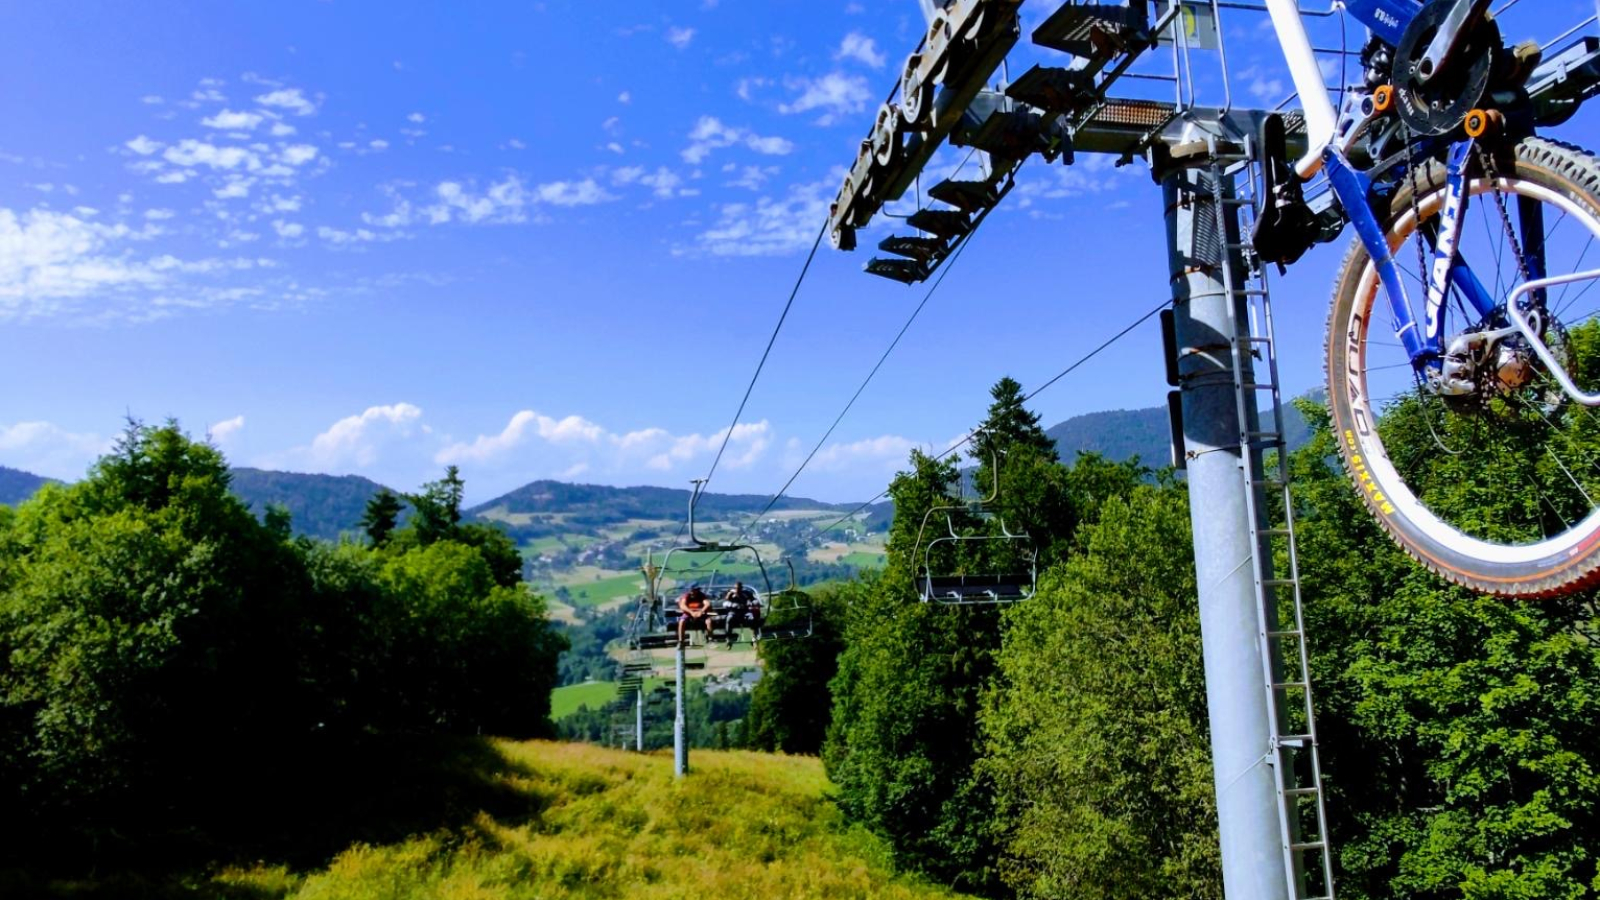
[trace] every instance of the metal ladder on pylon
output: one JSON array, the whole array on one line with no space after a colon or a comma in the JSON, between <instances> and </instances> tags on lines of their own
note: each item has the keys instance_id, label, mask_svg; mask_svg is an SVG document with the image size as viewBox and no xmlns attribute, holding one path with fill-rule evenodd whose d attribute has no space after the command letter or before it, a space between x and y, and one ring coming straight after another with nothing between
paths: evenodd
<instances>
[{"instance_id":1,"label":"metal ladder on pylon","mask_svg":"<svg viewBox=\"0 0 1600 900\"><path fill-rule=\"evenodd\" d=\"M1221 275L1232 318L1231 357L1238 413L1241 473L1245 483L1264 682L1268 702L1271 745L1264 754L1273 767L1278 798L1280 837L1290 897L1296 900L1334 900L1333 876L1311 689L1280 386L1267 275L1246 239L1260 200L1260 173L1248 140L1243 148L1212 147L1210 172L1221 255ZM1276 451L1276 471L1269 471L1265 451ZM1275 555L1287 564L1287 574L1276 574Z\"/></svg>"}]
</instances>

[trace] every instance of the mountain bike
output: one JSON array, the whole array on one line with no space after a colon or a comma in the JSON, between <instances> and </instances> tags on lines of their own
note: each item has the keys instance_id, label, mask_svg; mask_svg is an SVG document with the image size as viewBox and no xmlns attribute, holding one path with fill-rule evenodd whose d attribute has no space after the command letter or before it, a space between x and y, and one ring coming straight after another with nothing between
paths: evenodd
<instances>
[{"instance_id":1,"label":"mountain bike","mask_svg":"<svg viewBox=\"0 0 1600 900\"><path fill-rule=\"evenodd\" d=\"M1537 45L1506 46L1487 0L1344 0L1345 11L1370 29L1360 84L1347 89L1337 111L1327 91L1294 0L1265 0L1303 106L1310 152L1289 159L1281 118L1263 127L1263 204L1251 239L1261 260L1282 267L1352 224L1357 236L1336 277L1328 330L1328 398L1334 432L1349 475L1378 522L1415 558L1450 581L1504 596L1541 598L1600 581L1600 326L1600 162L1587 151L1536 135L1537 128L1562 122L1576 105L1534 102L1527 88L1541 61ZM1307 200L1306 184L1324 173L1329 191Z\"/></svg>"}]
</instances>

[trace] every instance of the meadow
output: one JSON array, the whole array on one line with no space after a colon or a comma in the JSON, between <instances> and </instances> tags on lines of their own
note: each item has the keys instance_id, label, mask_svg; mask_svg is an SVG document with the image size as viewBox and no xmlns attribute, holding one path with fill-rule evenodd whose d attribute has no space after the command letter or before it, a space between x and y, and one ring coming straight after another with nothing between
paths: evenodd
<instances>
[{"instance_id":1,"label":"meadow","mask_svg":"<svg viewBox=\"0 0 1600 900\"><path fill-rule=\"evenodd\" d=\"M173 845L151 841L161 852L103 860L93 875L0 869L0 895L39 897L291 900L406 900L410 898L719 898L877 898L907 900L964 896L890 870L882 842L844 820L826 796L830 788L817 759L742 752L695 751L689 778L675 782L667 754L638 755L579 744L446 739L389 743L364 769L352 758L350 777L318 779L325 789L270 793L242 783L234 822L201 838L186 832L184 850L204 850L208 858L171 868Z\"/></svg>"}]
</instances>

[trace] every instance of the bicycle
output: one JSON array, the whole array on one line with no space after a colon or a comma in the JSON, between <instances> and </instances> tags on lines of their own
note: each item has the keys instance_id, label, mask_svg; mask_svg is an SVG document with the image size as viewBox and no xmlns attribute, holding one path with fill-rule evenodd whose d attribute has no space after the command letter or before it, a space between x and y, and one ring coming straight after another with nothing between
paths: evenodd
<instances>
[{"instance_id":1,"label":"bicycle","mask_svg":"<svg viewBox=\"0 0 1600 900\"><path fill-rule=\"evenodd\" d=\"M1585 150L1536 135L1539 126L1559 123L1571 109L1536 105L1524 88L1540 61L1536 46L1507 47L1486 0L1345 0L1345 10L1371 31L1361 55L1365 74L1335 112L1294 0L1265 0L1303 106L1311 151L1289 160L1281 120L1269 119L1262 135L1264 203L1251 240L1262 262L1285 266L1352 223L1357 236L1336 277L1327 341L1328 399L1334 432L1349 475L1378 522L1411 555L1449 581L1507 597L1545 597L1600 583L1600 456L1600 292L1590 291L1600 274L1600 197L1600 161ZM1511 500L1512 513L1500 518L1464 510L1486 495ZM1303 185L1322 170L1335 203L1308 202Z\"/></svg>"}]
</instances>

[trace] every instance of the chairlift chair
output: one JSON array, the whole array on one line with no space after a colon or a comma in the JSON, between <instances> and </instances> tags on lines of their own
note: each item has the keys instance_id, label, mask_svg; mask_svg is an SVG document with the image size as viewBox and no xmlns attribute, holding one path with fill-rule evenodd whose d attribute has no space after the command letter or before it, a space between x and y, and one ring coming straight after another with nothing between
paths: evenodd
<instances>
[{"instance_id":1,"label":"chairlift chair","mask_svg":"<svg viewBox=\"0 0 1600 900\"><path fill-rule=\"evenodd\" d=\"M1031 598L1037 591L1037 550L1030 536L1012 532L995 506L999 491L998 452L991 467L994 477L994 486L990 496L969 504L938 506L927 511L920 526L917 544L922 550L923 558L917 581L920 600L925 603L939 603L947 605L988 605L1018 602ZM971 574L967 573L935 574L933 568L934 551L942 544L959 545L988 544L992 546L1012 545L1026 563L1026 569L1006 572ZM976 517L980 522L997 524L1000 533L959 533L953 517L959 511ZM946 532L923 541L930 533L929 524L943 517Z\"/></svg>"},{"instance_id":2,"label":"chairlift chair","mask_svg":"<svg viewBox=\"0 0 1600 900\"><path fill-rule=\"evenodd\" d=\"M756 633L755 642L787 640L811 637L814 631L812 604L809 594L799 589L792 560L785 557L790 581L785 589L770 597L761 626Z\"/></svg>"}]
</instances>

